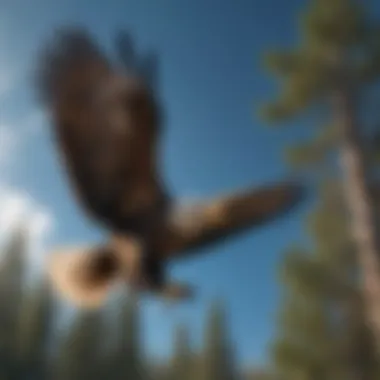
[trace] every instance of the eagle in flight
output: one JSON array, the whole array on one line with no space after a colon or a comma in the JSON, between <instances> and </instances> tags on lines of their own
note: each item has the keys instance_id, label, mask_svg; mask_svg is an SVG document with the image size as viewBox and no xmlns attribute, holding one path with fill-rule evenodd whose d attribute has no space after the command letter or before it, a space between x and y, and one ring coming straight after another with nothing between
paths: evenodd
<instances>
[{"instance_id":1,"label":"eagle in flight","mask_svg":"<svg viewBox=\"0 0 380 380\"><path fill-rule=\"evenodd\" d=\"M111 288L118 282L123 281L136 291L146 291L176 299L185 299L193 294L191 287L167 279L165 272L167 263L173 259L178 259L209 245L218 243L244 230L275 218L294 207L302 197L303 191L297 183L286 181L260 188L252 188L200 202L191 206L181 207L168 191L160 174L158 151L163 121L162 109L154 86L156 62L153 55L138 55L128 34L121 33L117 40L119 64L108 59L91 35L84 29L69 28L57 32L42 51L38 61L37 82L40 97L50 116L54 138L73 191L84 212L110 233L103 244L62 248L51 253L48 264L48 272L51 282L62 296L83 307L97 307L103 303Z\"/></svg>"}]
</instances>

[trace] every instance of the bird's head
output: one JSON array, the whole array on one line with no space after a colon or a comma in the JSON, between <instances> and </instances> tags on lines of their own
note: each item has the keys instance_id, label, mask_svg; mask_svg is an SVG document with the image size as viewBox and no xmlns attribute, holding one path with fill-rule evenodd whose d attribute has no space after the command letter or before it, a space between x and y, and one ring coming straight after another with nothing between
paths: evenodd
<instances>
[{"instance_id":1,"label":"bird's head","mask_svg":"<svg viewBox=\"0 0 380 380\"><path fill-rule=\"evenodd\" d=\"M118 263L111 251L107 246L95 247L83 246L81 247L66 247L56 250L51 253L47 267L48 275L52 285L59 294L79 307L91 308L100 307L105 300L112 286L119 277L119 268Z\"/></svg>"}]
</instances>

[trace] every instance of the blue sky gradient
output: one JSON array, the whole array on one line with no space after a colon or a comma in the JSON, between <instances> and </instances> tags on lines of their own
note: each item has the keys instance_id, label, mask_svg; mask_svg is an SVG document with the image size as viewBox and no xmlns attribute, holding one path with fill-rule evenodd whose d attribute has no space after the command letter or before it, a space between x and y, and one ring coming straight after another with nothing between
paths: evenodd
<instances>
[{"instance_id":1,"label":"blue sky gradient","mask_svg":"<svg viewBox=\"0 0 380 380\"><path fill-rule=\"evenodd\" d=\"M162 147L162 158L164 174L174 194L187 197L209 196L253 184L260 184L284 178L288 173L283 160L283 150L289 143L308 137L308 125L295 125L277 129L268 129L255 113L255 107L276 93L274 82L261 68L261 56L268 48L290 46L297 39L296 16L305 2L301 0L246 0L230 1L202 0L184 1L172 0L46 1L0 0L0 38L3 48L0 68L12 81L12 86L0 98L0 123L10 125L24 133L21 125L29 124L38 131L23 144L8 180L13 185L26 190L52 211L57 221L54 245L98 240L103 232L84 217L73 201L51 142L46 121L39 117L39 109L33 97L31 75L37 49L49 38L54 27L69 23L87 26L111 53L112 34L121 27L131 31L141 51L156 50L160 56L160 92L166 109L167 121ZM304 206L272 224L246 234L223 245L207 249L211 254L180 262L171 268L172 276L197 285L197 299L189 305L165 309L160 302L153 300L146 302L143 315L144 332L150 352L158 356L165 355L170 351L172 327L179 322L188 323L197 344L201 335L205 312L210 301L219 296L226 300L232 337L236 345L238 359L245 363L256 364L266 360L268 344L273 336L280 291L277 281L277 265L287 247L294 242L305 241L302 218L308 208Z\"/></svg>"}]
</instances>

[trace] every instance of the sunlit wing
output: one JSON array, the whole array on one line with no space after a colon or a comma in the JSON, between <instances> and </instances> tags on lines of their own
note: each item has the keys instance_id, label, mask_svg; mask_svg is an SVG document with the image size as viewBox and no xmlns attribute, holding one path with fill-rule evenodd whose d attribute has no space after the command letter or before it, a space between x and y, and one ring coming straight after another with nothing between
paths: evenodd
<instances>
[{"instance_id":1,"label":"sunlit wing","mask_svg":"<svg viewBox=\"0 0 380 380\"><path fill-rule=\"evenodd\" d=\"M275 186L249 189L245 191L214 199L192 207L174 212L171 216L165 232L159 239L159 254L164 258L178 257L196 249L202 248L212 244L219 243L225 239L254 226L270 221L291 210L302 198L302 192L299 186L291 183L283 183Z\"/></svg>"}]
</instances>

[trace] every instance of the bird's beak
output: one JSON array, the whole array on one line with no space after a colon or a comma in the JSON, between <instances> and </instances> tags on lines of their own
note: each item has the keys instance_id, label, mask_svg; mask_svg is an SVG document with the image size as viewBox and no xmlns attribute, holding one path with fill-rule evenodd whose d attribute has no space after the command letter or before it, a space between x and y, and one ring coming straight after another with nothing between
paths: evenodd
<instances>
[{"instance_id":1,"label":"bird's beak","mask_svg":"<svg viewBox=\"0 0 380 380\"><path fill-rule=\"evenodd\" d=\"M98 308L104 303L111 287L118 278L118 273L116 264L112 255L103 249L87 247L67 247L53 252L50 256L47 269L51 284L61 296L79 307L86 308Z\"/></svg>"}]
</instances>

